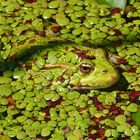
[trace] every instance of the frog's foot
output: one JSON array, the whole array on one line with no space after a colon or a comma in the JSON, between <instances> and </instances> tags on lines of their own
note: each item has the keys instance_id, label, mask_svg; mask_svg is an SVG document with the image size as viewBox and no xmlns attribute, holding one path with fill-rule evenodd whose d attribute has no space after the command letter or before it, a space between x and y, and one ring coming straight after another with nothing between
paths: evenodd
<instances>
[{"instance_id":1,"label":"frog's foot","mask_svg":"<svg viewBox=\"0 0 140 140\"><path fill-rule=\"evenodd\" d=\"M124 57L121 57L117 55L110 52L108 54L109 59L119 68L124 71L128 71L128 67L127 69L125 65L123 65L127 62L126 61Z\"/></svg>"}]
</instances>

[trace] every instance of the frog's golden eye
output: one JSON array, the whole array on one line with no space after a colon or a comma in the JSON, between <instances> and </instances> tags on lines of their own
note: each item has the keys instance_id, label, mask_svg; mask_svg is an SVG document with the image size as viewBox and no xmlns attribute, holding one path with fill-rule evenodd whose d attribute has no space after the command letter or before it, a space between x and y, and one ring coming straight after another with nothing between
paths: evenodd
<instances>
[{"instance_id":1,"label":"frog's golden eye","mask_svg":"<svg viewBox=\"0 0 140 140\"><path fill-rule=\"evenodd\" d=\"M87 63L81 63L79 66L79 70L84 74L88 74L93 70L93 66L91 64Z\"/></svg>"}]
</instances>

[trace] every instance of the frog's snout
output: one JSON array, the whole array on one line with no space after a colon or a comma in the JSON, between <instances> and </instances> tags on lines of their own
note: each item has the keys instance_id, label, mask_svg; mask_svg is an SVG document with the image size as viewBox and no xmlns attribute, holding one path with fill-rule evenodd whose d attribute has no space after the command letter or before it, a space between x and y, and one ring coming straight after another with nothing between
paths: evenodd
<instances>
[{"instance_id":1,"label":"frog's snout","mask_svg":"<svg viewBox=\"0 0 140 140\"><path fill-rule=\"evenodd\" d=\"M118 82L119 78L119 76L118 72L114 70L115 71L110 72L109 70L105 69L103 69L103 70L99 72L100 71L96 72L95 70L94 74L83 78L81 78L80 82L81 88L88 89L99 89L111 87L113 85Z\"/></svg>"},{"instance_id":2,"label":"frog's snout","mask_svg":"<svg viewBox=\"0 0 140 140\"><path fill-rule=\"evenodd\" d=\"M100 84L101 89L102 88L106 88L110 87L119 81L120 76L119 75L118 71L114 69L114 72L113 70L111 71L105 69L103 70L102 71L102 76L101 74L102 80L100 81L102 82L98 81Z\"/></svg>"},{"instance_id":3,"label":"frog's snout","mask_svg":"<svg viewBox=\"0 0 140 140\"><path fill-rule=\"evenodd\" d=\"M119 72L112 72L114 73L110 74L110 78L108 84L107 88L108 87L109 87L113 85L118 82L120 77L118 73Z\"/></svg>"}]
</instances>

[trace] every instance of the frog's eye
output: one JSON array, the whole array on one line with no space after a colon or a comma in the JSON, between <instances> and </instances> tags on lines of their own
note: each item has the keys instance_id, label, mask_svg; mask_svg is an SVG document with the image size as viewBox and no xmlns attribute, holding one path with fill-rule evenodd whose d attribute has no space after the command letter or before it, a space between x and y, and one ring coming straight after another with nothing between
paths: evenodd
<instances>
[{"instance_id":1,"label":"frog's eye","mask_svg":"<svg viewBox=\"0 0 140 140\"><path fill-rule=\"evenodd\" d=\"M87 63L81 63L79 66L80 71L84 74L88 74L93 70L93 66L91 64Z\"/></svg>"}]
</instances>

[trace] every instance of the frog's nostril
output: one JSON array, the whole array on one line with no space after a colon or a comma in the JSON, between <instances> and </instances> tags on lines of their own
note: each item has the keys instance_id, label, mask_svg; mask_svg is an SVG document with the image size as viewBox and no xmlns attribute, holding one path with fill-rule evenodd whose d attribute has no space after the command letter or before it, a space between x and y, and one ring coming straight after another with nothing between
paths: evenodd
<instances>
[{"instance_id":1,"label":"frog's nostril","mask_svg":"<svg viewBox=\"0 0 140 140\"><path fill-rule=\"evenodd\" d=\"M101 72L106 73L108 72L108 70L104 70Z\"/></svg>"}]
</instances>

